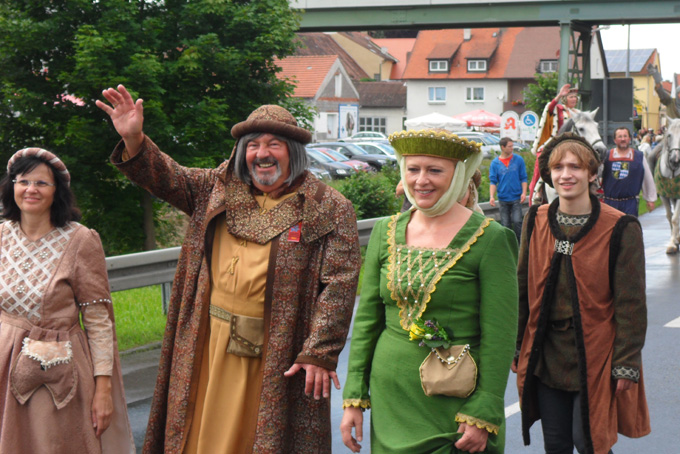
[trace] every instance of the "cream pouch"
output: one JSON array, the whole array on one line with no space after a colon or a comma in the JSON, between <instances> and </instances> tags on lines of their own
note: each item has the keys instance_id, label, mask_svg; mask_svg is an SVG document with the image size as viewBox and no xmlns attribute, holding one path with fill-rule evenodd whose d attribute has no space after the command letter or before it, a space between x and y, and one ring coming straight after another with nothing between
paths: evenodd
<instances>
[{"instance_id":1,"label":"cream pouch","mask_svg":"<svg viewBox=\"0 0 680 454\"><path fill-rule=\"evenodd\" d=\"M67 333L58 333L34 327L23 341L22 350L15 360L10 373L10 382L12 393L21 405L25 404L32 395L39 387L44 385L51 394L56 408L60 409L67 405L75 394L78 378L73 359L72 347Z\"/></svg>"},{"instance_id":2,"label":"cream pouch","mask_svg":"<svg viewBox=\"0 0 680 454\"><path fill-rule=\"evenodd\" d=\"M477 366L469 351L471 347L467 344L454 346L447 349L439 348L433 348L420 367L421 384L424 392L427 396L442 395L463 398L467 397L475 390L477 377Z\"/></svg>"}]
</instances>

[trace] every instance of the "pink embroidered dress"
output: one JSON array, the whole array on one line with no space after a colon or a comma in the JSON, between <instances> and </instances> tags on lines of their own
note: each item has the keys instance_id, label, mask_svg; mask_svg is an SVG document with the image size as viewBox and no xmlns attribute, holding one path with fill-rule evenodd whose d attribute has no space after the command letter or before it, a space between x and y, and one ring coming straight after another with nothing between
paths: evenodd
<instances>
[{"instance_id":1,"label":"pink embroidered dress","mask_svg":"<svg viewBox=\"0 0 680 454\"><path fill-rule=\"evenodd\" d=\"M5 222L0 227L0 367L2 391L0 395L0 453L129 453L135 450L128 420L116 343L113 314L103 249L98 233L74 222L54 229L36 241L28 240L17 222ZM111 424L99 440L96 436L92 421L91 410L96 378L99 374L111 376L114 411Z\"/></svg>"}]
</instances>

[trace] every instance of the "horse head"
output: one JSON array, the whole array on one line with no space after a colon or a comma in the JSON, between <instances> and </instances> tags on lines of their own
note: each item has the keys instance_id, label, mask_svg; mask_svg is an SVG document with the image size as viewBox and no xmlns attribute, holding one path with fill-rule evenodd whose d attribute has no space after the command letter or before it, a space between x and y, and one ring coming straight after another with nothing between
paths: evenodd
<instances>
[{"instance_id":1,"label":"horse head","mask_svg":"<svg viewBox=\"0 0 680 454\"><path fill-rule=\"evenodd\" d=\"M595 118L599 108L597 108L592 111L580 111L576 109L568 109L570 117L568 121L559 129L558 134L568 131L572 131L584 138L589 142L595 151L599 154L602 160L608 151L599 133L598 124Z\"/></svg>"},{"instance_id":2,"label":"horse head","mask_svg":"<svg viewBox=\"0 0 680 454\"><path fill-rule=\"evenodd\" d=\"M663 146L662 151L662 163L664 160L672 174L677 174L680 167L680 119L672 119L667 116L668 125L663 137L662 142Z\"/></svg>"}]
</instances>

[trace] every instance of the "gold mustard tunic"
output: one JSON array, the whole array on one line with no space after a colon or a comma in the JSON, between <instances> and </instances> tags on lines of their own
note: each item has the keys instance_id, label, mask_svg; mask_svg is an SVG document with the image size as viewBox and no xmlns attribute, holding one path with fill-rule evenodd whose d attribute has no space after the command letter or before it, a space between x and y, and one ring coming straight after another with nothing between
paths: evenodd
<instances>
[{"instance_id":1,"label":"gold mustard tunic","mask_svg":"<svg viewBox=\"0 0 680 454\"><path fill-rule=\"evenodd\" d=\"M210 320L210 334L206 338L205 351L209 353L202 358L196 405L185 449L185 454L221 452L233 454L244 453L252 448L261 386L262 359L237 356L227 352L231 328L230 322L211 315ZM234 237L227 231L225 218L221 217L217 222L213 244L211 267L211 304L234 314L252 317L263 317L266 281L271 243L261 245ZM265 195L255 196L259 205L266 211L296 193L290 193L278 199L270 199Z\"/></svg>"}]
</instances>

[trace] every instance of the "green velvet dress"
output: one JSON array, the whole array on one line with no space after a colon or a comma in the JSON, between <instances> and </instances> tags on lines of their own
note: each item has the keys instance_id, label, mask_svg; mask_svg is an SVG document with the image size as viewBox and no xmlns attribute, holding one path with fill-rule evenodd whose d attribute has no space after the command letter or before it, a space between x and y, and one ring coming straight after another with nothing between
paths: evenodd
<instances>
[{"instance_id":1,"label":"green velvet dress","mask_svg":"<svg viewBox=\"0 0 680 454\"><path fill-rule=\"evenodd\" d=\"M355 319L351 345L347 379L343 393L344 405L371 409L371 453L378 454L458 453L453 444L461 437L456 432L461 421L490 431L486 453L502 453L504 449L504 396L511 362L514 354L517 325L518 296L516 270L517 262L517 241L512 231L475 212L445 250L405 246L405 234L411 211L380 221L373 229L366 256L360 304ZM420 382L419 367L431 350L409 339L408 328L419 315L425 320L434 319L453 330L455 345L470 343L472 355L478 366L477 388L468 398L425 395Z\"/></svg>"}]
</instances>

